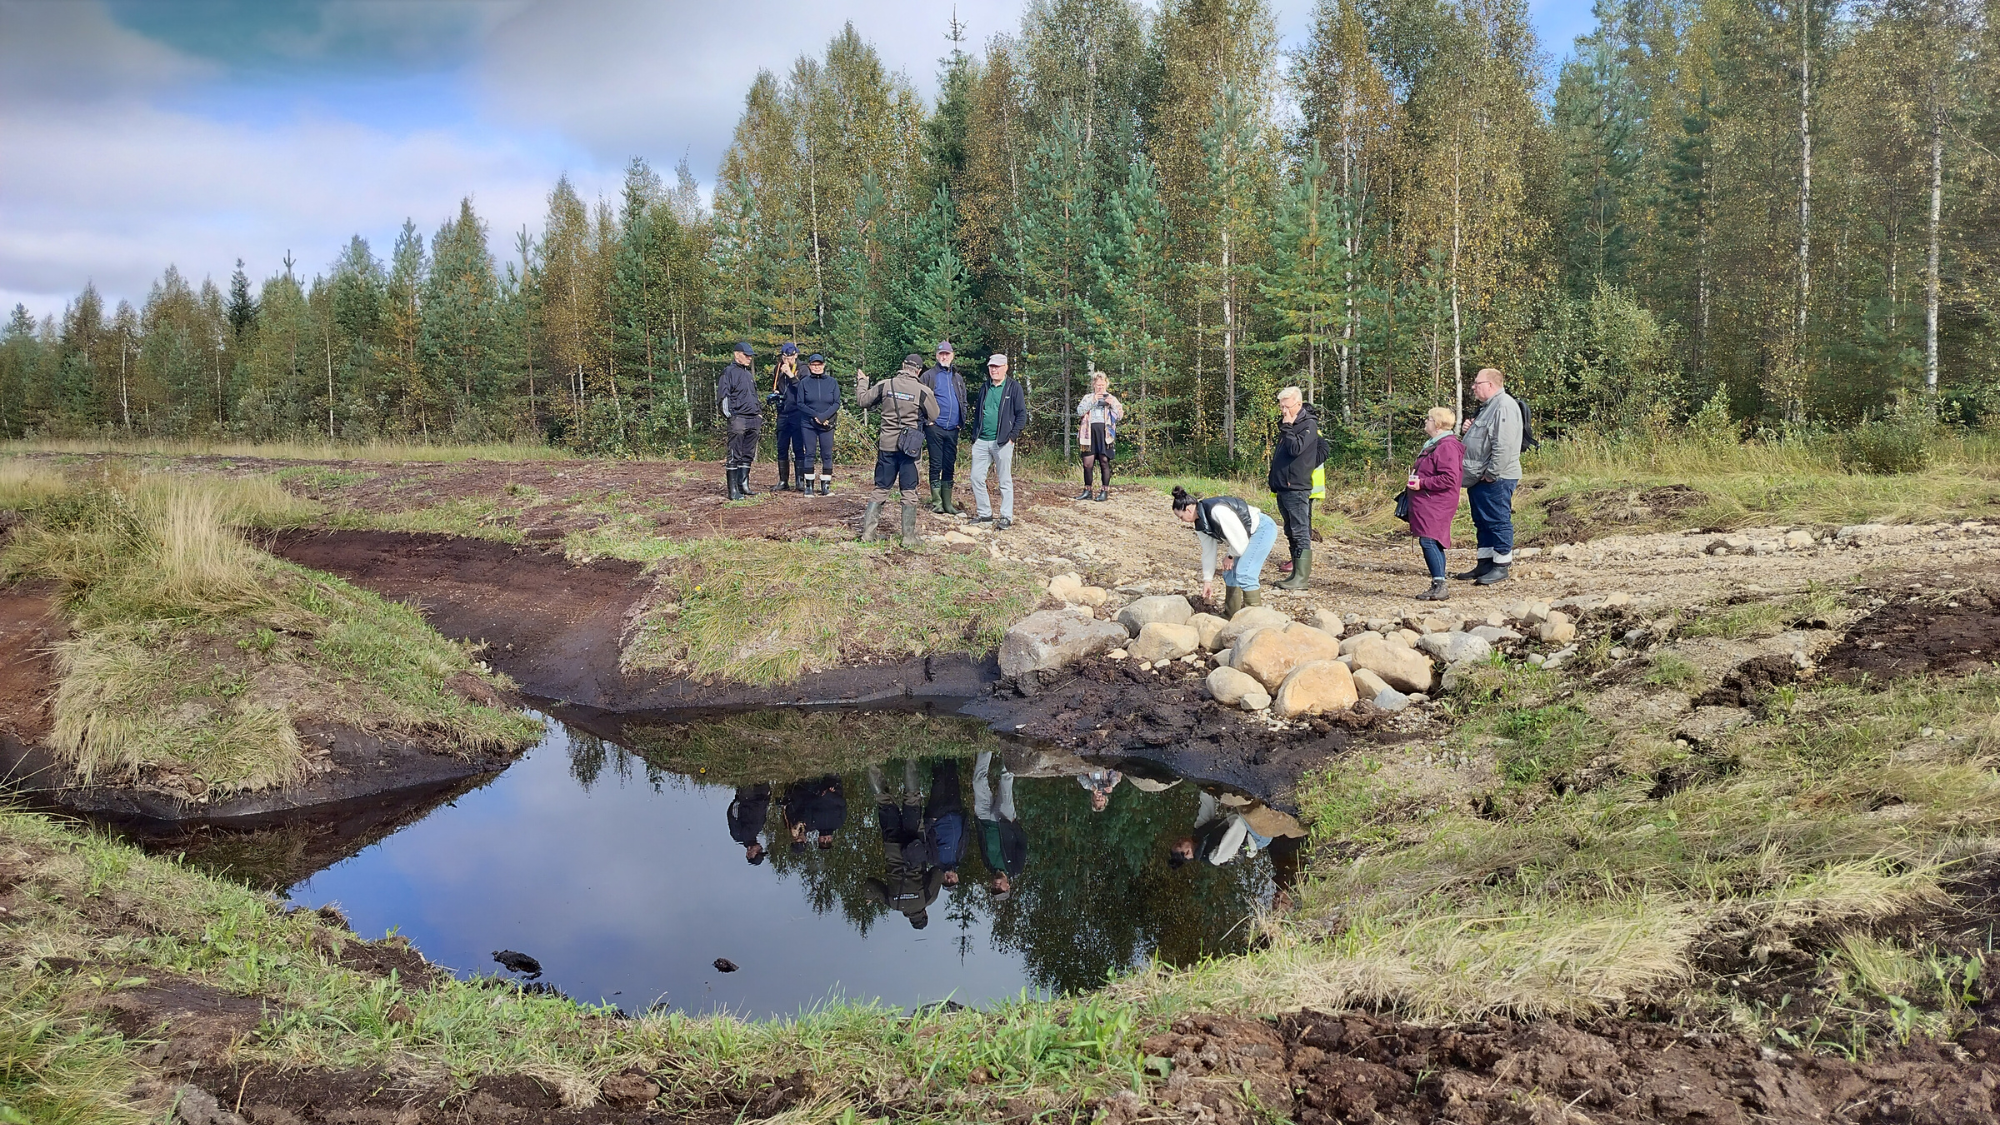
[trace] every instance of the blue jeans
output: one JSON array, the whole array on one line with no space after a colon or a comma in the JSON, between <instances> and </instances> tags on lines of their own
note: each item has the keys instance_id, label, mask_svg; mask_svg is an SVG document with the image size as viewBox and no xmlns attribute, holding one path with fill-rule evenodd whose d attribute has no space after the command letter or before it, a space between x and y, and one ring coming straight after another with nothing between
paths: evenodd
<instances>
[{"instance_id":1,"label":"blue jeans","mask_svg":"<svg viewBox=\"0 0 2000 1125\"><path fill-rule=\"evenodd\" d=\"M1276 541L1278 526L1275 520L1264 518L1259 522L1258 529L1250 536L1245 552L1234 561L1223 577L1226 585L1239 587L1247 592L1259 590L1258 575Z\"/></svg>"},{"instance_id":2,"label":"blue jeans","mask_svg":"<svg viewBox=\"0 0 2000 1125\"><path fill-rule=\"evenodd\" d=\"M1419 537L1420 544L1428 569L1430 577L1434 580L1441 581L1446 578L1446 557L1444 548L1438 540L1427 537Z\"/></svg>"},{"instance_id":3,"label":"blue jeans","mask_svg":"<svg viewBox=\"0 0 2000 1125\"><path fill-rule=\"evenodd\" d=\"M1511 562L1514 544L1511 500L1519 480L1498 480L1475 483L1467 488L1469 507L1476 531L1477 556L1505 566Z\"/></svg>"}]
</instances>

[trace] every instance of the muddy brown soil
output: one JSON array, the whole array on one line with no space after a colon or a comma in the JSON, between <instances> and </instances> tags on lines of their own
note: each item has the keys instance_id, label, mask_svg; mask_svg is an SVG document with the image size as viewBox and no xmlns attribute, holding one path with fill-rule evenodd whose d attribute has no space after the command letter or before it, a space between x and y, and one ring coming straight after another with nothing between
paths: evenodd
<instances>
[{"instance_id":1,"label":"muddy brown soil","mask_svg":"<svg viewBox=\"0 0 2000 1125\"><path fill-rule=\"evenodd\" d=\"M1585 542L1603 535L1640 533L1676 525L1678 516L1709 503L1710 496L1686 485L1670 485L1644 489L1601 489L1568 494L1549 499L1543 506L1545 522L1541 530L1524 540L1522 545L1537 546ZM1537 489L1532 483L1519 502L1527 503Z\"/></svg>"},{"instance_id":2,"label":"muddy brown soil","mask_svg":"<svg viewBox=\"0 0 2000 1125\"><path fill-rule=\"evenodd\" d=\"M0 755L17 753L23 748L41 745L50 728L49 700L56 682L52 646L67 634L57 603L55 586L44 583L27 583L0 587Z\"/></svg>"},{"instance_id":3,"label":"muddy brown soil","mask_svg":"<svg viewBox=\"0 0 2000 1125\"><path fill-rule=\"evenodd\" d=\"M558 549L426 533L302 530L277 534L265 544L273 553L297 563L340 576L384 596L413 603L442 635L484 645L483 658L532 696L569 705L609 711L640 712L838 702L855 703L901 698L965 698L977 693L995 674L991 663L944 655L894 664L846 668L804 677L789 686L761 688L628 673L620 666L624 634L652 587L639 565L615 559L573 564Z\"/></svg>"},{"instance_id":4,"label":"muddy brown soil","mask_svg":"<svg viewBox=\"0 0 2000 1125\"><path fill-rule=\"evenodd\" d=\"M1275 807L1295 812L1294 789L1299 776L1347 751L1353 742L1376 726L1381 714L1368 707L1342 715L1277 726L1216 704L1205 688L1206 669L1172 662L1159 672L1141 672L1134 663L1099 660L1072 666L1057 674L1038 673L1004 685L967 707L965 713L987 720L999 731L1042 742L1094 759L1136 759L1160 763L1176 774L1216 782L1254 794Z\"/></svg>"},{"instance_id":5,"label":"muddy brown soil","mask_svg":"<svg viewBox=\"0 0 2000 1125\"><path fill-rule=\"evenodd\" d=\"M1332 1014L1303 1010L1271 1022L1222 1017L1190 1017L1144 1043L1147 1054L1173 1060L1173 1074L1152 1100L1190 1117L1233 1123L1281 1118L1308 1125L1362 1122L1402 1125L1613 1121L1639 1123L1884 1122L1962 1125L1993 1122L2000 1113L2000 1032L1988 1024L1967 1032L1955 1043L1919 1043L1882 1050L1868 1063L1767 1051L1741 1038L1690 1031L1668 1024L1608 1018L1585 1023L1492 1021L1427 1028L1356 1012ZM1108 1104L1102 1121L1122 1125L1157 1118L1157 1110L1127 1097ZM1262 1115L1228 1104L1232 1091L1247 1091Z\"/></svg>"},{"instance_id":6,"label":"muddy brown soil","mask_svg":"<svg viewBox=\"0 0 2000 1125\"><path fill-rule=\"evenodd\" d=\"M1856 589L1857 598L1873 594L1887 602L1855 623L1844 638L1826 654L1821 663L1829 674L1847 681L1867 677L1879 680L1918 674L1960 674L1990 668L2000 655L2000 574L1989 569L1974 573L1902 575L1873 589ZM1904 580L1914 578L1922 584L1921 589Z\"/></svg>"}]
</instances>

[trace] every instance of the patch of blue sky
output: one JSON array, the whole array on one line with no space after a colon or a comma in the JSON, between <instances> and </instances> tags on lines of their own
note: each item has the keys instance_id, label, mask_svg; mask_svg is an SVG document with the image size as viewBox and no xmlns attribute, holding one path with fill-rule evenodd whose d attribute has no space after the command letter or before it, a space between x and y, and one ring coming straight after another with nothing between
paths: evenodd
<instances>
[{"instance_id":1,"label":"patch of blue sky","mask_svg":"<svg viewBox=\"0 0 2000 1125\"><path fill-rule=\"evenodd\" d=\"M302 70L386 72L456 68L470 60L481 37L476 33L493 18L516 6L501 0L430 0L421 4L386 0L107 0L106 9L120 25L188 54L217 63L235 74L296 74Z\"/></svg>"}]
</instances>

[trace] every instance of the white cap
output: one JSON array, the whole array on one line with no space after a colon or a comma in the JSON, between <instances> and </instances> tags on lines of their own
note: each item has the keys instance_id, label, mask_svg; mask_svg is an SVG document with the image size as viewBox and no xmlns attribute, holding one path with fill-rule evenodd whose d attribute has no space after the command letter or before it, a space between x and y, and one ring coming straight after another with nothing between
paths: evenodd
<instances>
[{"instance_id":1,"label":"white cap","mask_svg":"<svg viewBox=\"0 0 2000 1125\"><path fill-rule=\"evenodd\" d=\"M1003 353L994 353L989 358L987 362L987 366L1006 366L1009 362L1008 357Z\"/></svg>"}]
</instances>

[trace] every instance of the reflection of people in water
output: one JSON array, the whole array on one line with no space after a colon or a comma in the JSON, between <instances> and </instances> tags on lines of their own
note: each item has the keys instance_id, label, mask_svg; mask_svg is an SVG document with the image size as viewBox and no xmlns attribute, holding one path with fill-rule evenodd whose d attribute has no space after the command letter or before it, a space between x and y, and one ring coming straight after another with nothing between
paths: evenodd
<instances>
[{"instance_id":1,"label":"reflection of people in water","mask_svg":"<svg viewBox=\"0 0 2000 1125\"><path fill-rule=\"evenodd\" d=\"M736 787L734 798L727 809L727 819L731 837L745 848L745 859L752 865L759 865L764 861L766 850L761 835L766 824L771 797L771 787L767 782L754 785Z\"/></svg>"},{"instance_id":2,"label":"reflection of people in water","mask_svg":"<svg viewBox=\"0 0 2000 1125\"><path fill-rule=\"evenodd\" d=\"M924 812L928 833L932 843L935 862L942 871L944 886L955 886L959 881L958 867L960 862L965 832L965 817L961 795L958 763L954 758L933 763L931 777L931 790Z\"/></svg>"},{"instance_id":3,"label":"reflection of people in water","mask_svg":"<svg viewBox=\"0 0 2000 1125\"><path fill-rule=\"evenodd\" d=\"M978 826L983 860L993 877L989 887L994 901L1004 901L1011 895L1013 880L1019 877L1025 866L1027 855L1027 839L1016 812L1013 793L1014 775L1002 761L996 790L988 781L993 752L988 751L977 754L973 778L974 816Z\"/></svg>"},{"instance_id":4,"label":"reflection of people in water","mask_svg":"<svg viewBox=\"0 0 2000 1125\"><path fill-rule=\"evenodd\" d=\"M828 774L818 778L796 781L787 786L784 797L783 814L792 841L791 848L794 853L805 851L807 832L817 833L818 847L826 851L834 846L834 834L844 826L847 814L847 806L841 781L836 775Z\"/></svg>"},{"instance_id":5,"label":"reflection of people in water","mask_svg":"<svg viewBox=\"0 0 2000 1125\"><path fill-rule=\"evenodd\" d=\"M1273 865L1274 892L1272 908L1275 912L1282 913L1289 911L1293 904L1302 864L1304 837L1278 836L1272 838L1268 851Z\"/></svg>"},{"instance_id":6,"label":"reflection of people in water","mask_svg":"<svg viewBox=\"0 0 2000 1125\"><path fill-rule=\"evenodd\" d=\"M1197 859L1219 866L1233 861L1239 854L1253 857L1259 849L1272 849L1276 839L1303 840L1304 833L1294 818L1266 807L1260 803L1231 795L1227 803L1204 789L1200 795L1197 817L1192 833L1175 840L1170 847L1169 864L1175 867ZM1287 847L1295 852L1297 843L1288 843Z\"/></svg>"},{"instance_id":7,"label":"reflection of people in water","mask_svg":"<svg viewBox=\"0 0 2000 1125\"><path fill-rule=\"evenodd\" d=\"M944 884L945 872L933 862L933 844L925 830L924 797L918 783L915 760L905 760L902 789L893 798L886 789L881 766L871 764L866 774L875 805L885 858L885 879L868 879L865 895L905 914L914 929L924 929L928 923L927 907L936 899Z\"/></svg>"},{"instance_id":8,"label":"reflection of people in water","mask_svg":"<svg viewBox=\"0 0 2000 1125\"><path fill-rule=\"evenodd\" d=\"M1111 792L1123 779L1123 775L1117 770L1093 770L1078 777L1079 784L1090 792L1090 804L1093 812L1102 812L1107 808Z\"/></svg>"}]
</instances>

